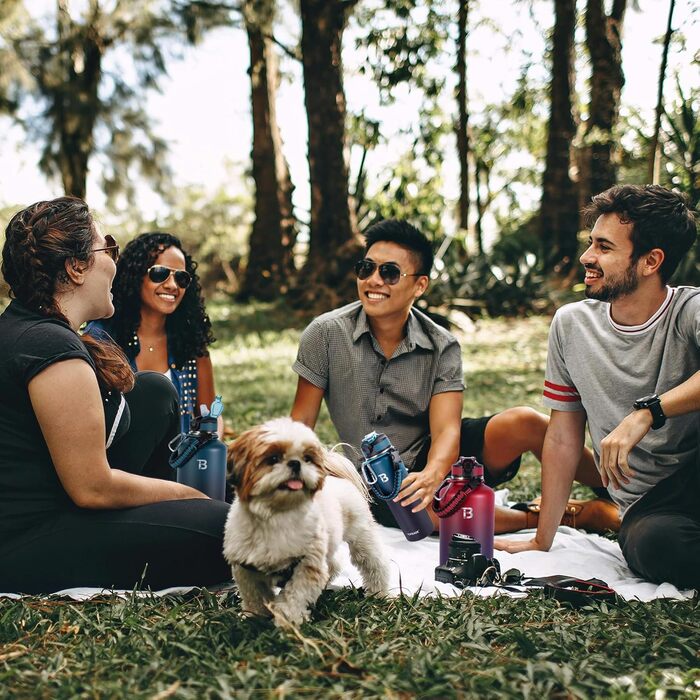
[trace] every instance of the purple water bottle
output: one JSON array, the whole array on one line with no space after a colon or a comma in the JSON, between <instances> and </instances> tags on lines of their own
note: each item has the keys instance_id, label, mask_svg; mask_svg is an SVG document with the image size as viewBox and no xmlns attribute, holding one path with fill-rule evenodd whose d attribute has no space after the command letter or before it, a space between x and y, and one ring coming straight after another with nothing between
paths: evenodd
<instances>
[{"instance_id":1,"label":"purple water bottle","mask_svg":"<svg viewBox=\"0 0 700 700\"><path fill-rule=\"evenodd\" d=\"M410 510L419 503L420 499L405 507L393 501L400 489L402 481L408 472L398 452L393 446L387 436L383 433L371 432L363 438L361 448L365 459L362 464L362 475L370 490L376 498L385 502L408 541L416 541L424 538L433 532L433 525L426 509L414 513Z\"/></svg>"},{"instance_id":2,"label":"purple water bottle","mask_svg":"<svg viewBox=\"0 0 700 700\"><path fill-rule=\"evenodd\" d=\"M453 535L457 533L471 536L480 543L482 554L488 559L493 559L493 551L495 520L495 500L493 490L484 483L484 467L473 457L461 457L451 466L451 474L443 482L436 492L433 505L435 512L440 519L439 525L440 543L439 565L444 565L449 556L449 545Z\"/></svg>"},{"instance_id":3,"label":"purple water bottle","mask_svg":"<svg viewBox=\"0 0 700 700\"><path fill-rule=\"evenodd\" d=\"M172 452L169 462L171 467L177 470L177 482L190 486L204 493L212 499L225 501L227 446L217 437L217 420L223 409L221 397L217 396L210 409L203 404L200 417L193 419L189 433L177 436L171 445Z\"/></svg>"}]
</instances>

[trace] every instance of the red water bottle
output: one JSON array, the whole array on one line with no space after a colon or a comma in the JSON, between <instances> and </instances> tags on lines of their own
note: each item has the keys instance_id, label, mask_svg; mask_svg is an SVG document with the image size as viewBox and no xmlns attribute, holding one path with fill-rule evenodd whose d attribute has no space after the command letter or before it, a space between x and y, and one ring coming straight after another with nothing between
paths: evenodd
<instances>
[{"instance_id":1,"label":"red water bottle","mask_svg":"<svg viewBox=\"0 0 700 700\"><path fill-rule=\"evenodd\" d=\"M448 559L449 547L452 536L457 533L471 536L481 544L481 553L488 559L493 558L494 529L495 525L495 503L493 490L484 483L484 467L473 457L461 457L451 466L451 473L443 482L436 492L433 505L435 513L440 517L439 528L440 548L439 565L444 565Z\"/></svg>"}]
</instances>

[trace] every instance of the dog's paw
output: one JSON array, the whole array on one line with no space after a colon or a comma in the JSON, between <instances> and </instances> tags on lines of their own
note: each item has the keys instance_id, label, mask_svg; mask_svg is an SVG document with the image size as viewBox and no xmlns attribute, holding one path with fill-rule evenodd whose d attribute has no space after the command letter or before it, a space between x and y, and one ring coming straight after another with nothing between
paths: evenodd
<instances>
[{"instance_id":1,"label":"dog's paw","mask_svg":"<svg viewBox=\"0 0 700 700\"><path fill-rule=\"evenodd\" d=\"M269 607L264 604L243 603L241 613L246 617L270 617L272 613L269 608Z\"/></svg>"},{"instance_id":2,"label":"dog's paw","mask_svg":"<svg viewBox=\"0 0 700 700\"><path fill-rule=\"evenodd\" d=\"M388 595L389 583L389 579L388 570L376 570L365 572L363 578L363 588L366 594L379 597L385 597Z\"/></svg>"},{"instance_id":3,"label":"dog's paw","mask_svg":"<svg viewBox=\"0 0 700 700\"><path fill-rule=\"evenodd\" d=\"M276 625L282 628L292 626L297 627L310 618L310 613L308 609L304 609L300 610L283 604L271 603L268 607Z\"/></svg>"}]
</instances>

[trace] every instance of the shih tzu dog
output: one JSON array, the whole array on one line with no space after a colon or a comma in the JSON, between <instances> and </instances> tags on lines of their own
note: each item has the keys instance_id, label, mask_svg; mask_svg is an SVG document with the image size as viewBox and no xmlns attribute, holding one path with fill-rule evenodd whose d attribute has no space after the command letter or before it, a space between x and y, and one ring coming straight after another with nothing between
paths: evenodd
<instances>
[{"instance_id":1,"label":"shih tzu dog","mask_svg":"<svg viewBox=\"0 0 700 700\"><path fill-rule=\"evenodd\" d=\"M313 431L305 425L288 418L278 418L244 432L229 447L228 458L237 496L230 510L224 533L224 556L231 565L245 611L260 615L273 615L277 624L298 624L307 619L314 604L327 584L339 571L335 552L342 540L348 543L352 562L361 572L365 590L371 594L383 594L388 588L388 571L383 549L378 539L377 526L369 510L367 489L351 462L342 455L324 448Z\"/></svg>"}]
</instances>

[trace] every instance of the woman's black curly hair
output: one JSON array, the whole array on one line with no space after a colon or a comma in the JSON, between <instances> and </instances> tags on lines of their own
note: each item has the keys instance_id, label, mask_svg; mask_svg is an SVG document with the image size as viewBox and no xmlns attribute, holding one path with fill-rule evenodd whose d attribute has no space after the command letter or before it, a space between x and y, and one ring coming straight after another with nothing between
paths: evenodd
<instances>
[{"instance_id":1,"label":"woman's black curly hair","mask_svg":"<svg viewBox=\"0 0 700 700\"><path fill-rule=\"evenodd\" d=\"M142 233L127 244L120 256L112 289L115 312L109 321L112 337L127 352L140 323L141 293L144 277L159 255L168 248L176 247L183 253L187 272L191 274L192 280L185 292L181 302L174 312L166 318L166 329L169 349L172 353L177 367L182 368L188 360L207 355L207 347L216 341L211 329L211 322L205 310L201 287L196 270L197 264L183 249L180 241L175 235L159 232Z\"/></svg>"}]
</instances>

